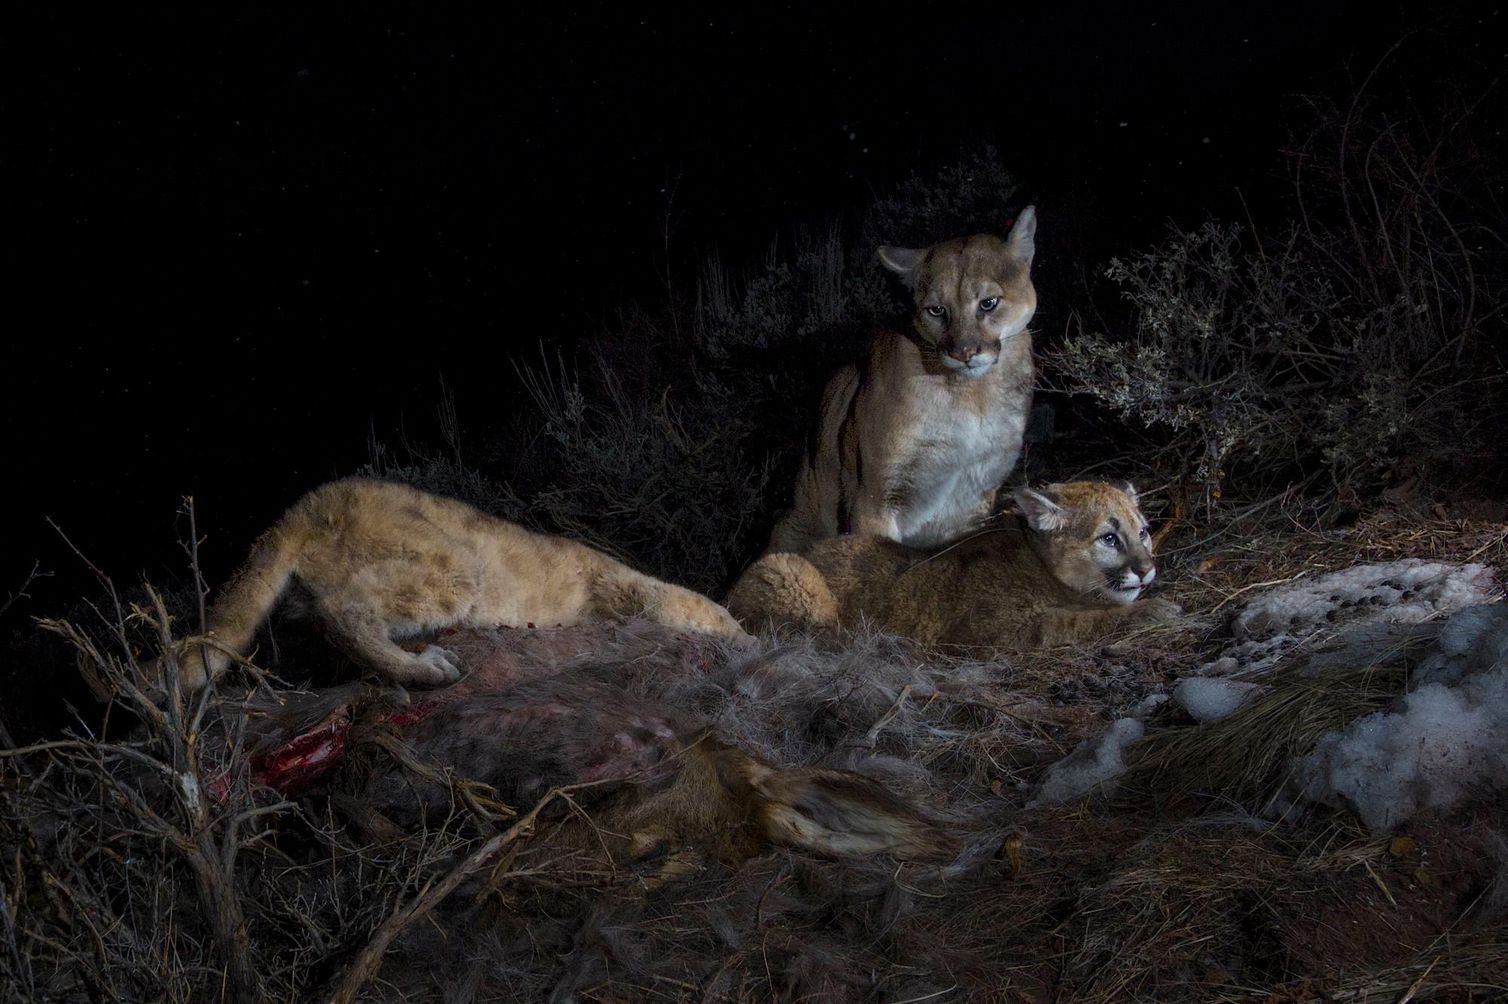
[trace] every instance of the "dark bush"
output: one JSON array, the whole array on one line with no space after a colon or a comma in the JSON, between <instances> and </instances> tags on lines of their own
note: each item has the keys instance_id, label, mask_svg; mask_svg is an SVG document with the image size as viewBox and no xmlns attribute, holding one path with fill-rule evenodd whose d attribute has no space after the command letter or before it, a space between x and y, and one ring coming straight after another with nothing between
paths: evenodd
<instances>
[{"instance_id":1,"label":"dark bush","mask_svg":"<svg viewBox=\"0 0 1508 1004\"><path fill-rule=\"evenodd\" d=\"M860 355L878 324L904 322L905 292L876 261L875 249L881 242L923 245L964 233L1003 228L1016 189L996 151L984 149L931 176L914 176L874 202L860 217L773 244L764 260L747 273L735 272L710 253L684 297L667 283L667 301L654 310L630 309L576 350L569 362L546 353L519 371L531 405L524 429L463 462L454 421L443 417L445 449L429 453L407 450L401 458L377 444L366 472L403 480L549 531L570 533L661 577L717 594L762 547L778 510L788 504L797 457L826 378L837 366Z\"/></svg>"},{"instance_id":2,"label":"dark bush","mask_svg":"<svg viewBox=\"0 0 1508 1004\"><path fill-rule=\"evenodd\" d=\"M1275 225L1210 222L1194 228L1173 227L1164 243L1111 262L1105 273L1129 309L1122 319L1084 323L1050 359L1061 389L1086 396L1147 437L1157 450L1156 465L1207 505L1228 494L1248 501L1299 483L1321 498L1350 500L1427 466L1435 472L1480 461L1496 424L1483 400L1501 389L1502 369L1494 334L1502 329L1502 212L1493 200L1502 168L1470 143L1468 125L1479 109L1462 101L1441 113L1409 105L1394 115L1364 93L1348 105L1311 101L1312 128L1290 153L1292 219Z\"/></svg>"}]
</instances>

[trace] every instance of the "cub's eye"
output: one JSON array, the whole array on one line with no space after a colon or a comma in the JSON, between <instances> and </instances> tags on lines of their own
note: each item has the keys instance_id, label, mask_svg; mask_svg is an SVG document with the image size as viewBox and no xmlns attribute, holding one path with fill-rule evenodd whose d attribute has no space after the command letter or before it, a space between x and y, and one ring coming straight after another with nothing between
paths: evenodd
<instances>
[{"instance_id":1,"label":"cub's eye","mask_svg":"<svg viewBox=\"0 0 1508 1004\"><path fill-rule=\"evenodd\" d=\"M1119 538L1115 533L1111 532L1102 535L1099 539L1100 543L1110 547L1119 547Z\"/></svg>"},{"instance_id":2,"label":"cub's eye","mask_svg":"<svg viewBox=\"0 0 1508 1004\"><path fill-rule=\"evenodd\" d=\"M979 304L980 309L984 312L991 312L999 305L1000 297L994 296L981 300Z\"/></svg>"},{"instance_id":3,"label":"cub's eye","mask_svg":"<svg viewBox=\"0 0 1508 1004\"><path fill-rule=\"evenodd\" d=\"M1139 537L1141 540L1145 540L1149 537L1149 533L1147 527L1142 527L1139 532Z\"/></svg>"},{"instance_id":4,"label":"cub's eye","mask_svg":"<svg viewBox=\"0 0 1508 1004\"><path fill-rule=\"evenodd\" d=\"M926 307L926 313L933 317L943 317L947 312L946 306L934 304Z\"/></svg>"}]
</instances>

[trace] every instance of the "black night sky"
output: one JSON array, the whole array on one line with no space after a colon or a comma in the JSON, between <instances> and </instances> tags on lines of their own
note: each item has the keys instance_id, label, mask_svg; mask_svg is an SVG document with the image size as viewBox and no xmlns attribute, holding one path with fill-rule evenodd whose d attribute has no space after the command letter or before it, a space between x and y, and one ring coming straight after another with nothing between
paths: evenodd
<instances>
[{"instance_id":1,"label":"black night sky","mask_svg":"<svg viewBox=\"0 0 1508 1004\"><path fill-rule=\"evenodd\" d=\"M520 394L511 362L544 342L564 351L627 302L658 297L666 259L685 270L714 247L729 261L750 260L795 224L821 225L910 173L947 163L969 144L993 143L1041 211L1040 267L1063 275L1156 238L1167 220L1190 221L1269 205L1297 95L1343 85L1406 33L1451 32L1463 60L1503 60L1495 5L1424 7L1285 0L1266 4L1134 4L754 5L735 15L636 13L628 6L488 5L486 14L457 13L436 5L201 6L196 13L97 14L50 6L7 17L4 170L8 334L4 337L4 455L12 515L0 593L17 583L35 558L65 578L76 565L43 521L49 515L122 580L182 562L173 539L178 498L196 494L223 572L253 534L302 491L363 461L368 437L430 420L442 374L469 428L506 421ZM1044 301L1037 327L1061 328L1072 303Z\"/></svg>"}]
</instances>

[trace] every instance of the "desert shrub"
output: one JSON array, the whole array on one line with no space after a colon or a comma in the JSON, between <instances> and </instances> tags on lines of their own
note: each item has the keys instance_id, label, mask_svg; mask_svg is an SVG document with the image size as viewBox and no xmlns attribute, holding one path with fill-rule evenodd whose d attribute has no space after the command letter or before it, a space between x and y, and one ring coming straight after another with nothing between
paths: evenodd
<instances>
[{"instance_id":1,"label":"desert shrub","mask_svg":"<svg viewBox=\"0 0 1508 1004\"><path fill-rule=\"evenodd\" d=\"M1312 130L1292 150L1292 221L1272 227L1214 221L1192 228L1174 226L1162 244L1110 262L1104 274L1120 294L1125 310L1085 324L1050 359L1060 387L1094 400L1158 446L1160 465L1210 504L1228 493L1249 499L1297 483L1330 497L1351 498L1389 482L1405 463L1461 461L1481 452L1489 426L1477 403L1502 374L1490 333L1501 324L1501 287L1492 277L1504 246L1488 221L1501 218L1490 197L1501 171L1464 140L1472 106L1445 117L1413 106L1392 115L1364 94L1346 106L1314 101Z\"/></svg>"},{"instance_id":2,"label":"desert shrub","mask_svg":"<svg viewBox=\"0 0 1508 1004\"><path fill-rule=\"evenodd\" d=\"M692 373L680 387L666 385L657 396L631 390L600 357L590 360L596 371L587 377L543 364L523 372L544 433L558 462L553 477L533 495L532 505L551 526L594 541L606 550L704 590L712 589L735 563L758 520L769 486L769 459L746 445L755 430L754 419L728 381L706 373Z\"/></svg>"},{"instance_id":3,"label":"desert shrub","mask_svg":"<svg viewBox=\"0 0 1508 1004\"><path fill-rule=\"evenodd\" d=\"M493 477L480 465L469 462L461 453L458 429L446 429L442 422L444 449L432 450L406 442L396 449L374 436L369 443L369 461L356 470L357 475L399 481L429 492L457 499L493 515L516 521L527 519L527 506L519 499L511 485ZM443 415L447 406L443 404L440 410Z\"/></svg>"},{"instance_id":4,"label":"desert shrub","mask_svg":"<svg viewBox=\"0 0 1508 1004\"><path fill-rule=\"evenodd\" d=\"M343 979L358 982L366 974L345 959L375 936L400 906L434 885L489 825L464 811L432 814L415 839L370 843L325 815L259 785L252 767L259 753L254 692L209 686L190 696L177 695L176 662L167 659L169 700L155 703L150 695L158 679L136 652L171 651L173 617L164 598L145 585L138 592L147 602L131 605L104 579L105 600L92 611L92 624L54 618L39 621L40 628L72 651L79 675L110 712L95 721L82 716L59 738L19 747L0 728L0 850L8 864L0 880L0 1001L153 1000L171 1002L323 999L321 984L350 967ZM424 773L447 785L453 775Z\"/></svg>"},{"instance_id":5,"label":"desert shrub","mask_svg":"<svg viewBox=\"0 0 1508 1004\"><path fill-rule=\"evenodd\" d=\"M506 442L485 443L463 461L453 407L441 416L443 449L387 449L375 443L365 472L406 481L548 531L570 533L654 574L705 591L719 593L762 546L778 511L788 504L797 459L815 412L820 389L834 368L860 355L877 324L898 322L908 309L904 289L879 266L875 249L881 243L923 245L960 234L1002 228L1015 188L996 150L966 153L954 165L908 178L857 216L774 241L763 259L744 269L726 265L715 252L703 256L693 282L667 282L662 303L626 309L566 358L546 352L518 369L528 403Z\"/></svg>"}]
</instances>

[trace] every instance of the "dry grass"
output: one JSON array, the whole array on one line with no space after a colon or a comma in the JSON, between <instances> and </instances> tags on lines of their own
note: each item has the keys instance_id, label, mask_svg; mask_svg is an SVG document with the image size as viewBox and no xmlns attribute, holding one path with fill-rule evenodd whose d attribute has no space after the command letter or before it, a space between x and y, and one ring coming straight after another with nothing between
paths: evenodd
<instances>
[{"instance_id":1,"label":"dry grass","mask_svg":"<svg viewBox=\"0 0 1508 1004\"><path fill-rule=\"evenodd\" d=\"M1317 514L1290 501L1286 506L1281 499L1221 525L1218 534L1202 533L1195 527L1183 527L1162 549L1160 559L1176 583L1172 595L1192 611L1221 610L1261 586L1282 583L1363 562L1384 562L1406 557L1445 561L1484 563L1501 572L1508 569L1508 513L1500 503L1466 501L1453 508L1438 505L1424 508L1401 501L1362 514L1347 526L1325 527Z\"/></svg>"},{"instance_id":2,"label":"dry grass","mask_svg":"<svg viewBox=\"0 0 1508 1004\"><path fill-rule=\"evenodd\" d=\"M227 689L157 720L140 701L131 640L167 630L159 607L106 616L104 632L60 624L115 705L109 729L0 754L0 1000L278 999L396 1000L769 1001L1119 1001L1496 1000L1508 993L1508 942L1504 938L1507 808L1489 803L1414 819L1396 835L1376 835L1329 809L1281 822L1260 815L1287 762L1323 733L1385 702L1403 684L1407 657L1314 680L1285 670L1267 696L1220 723L1198 727L1165 710L1152 718L1121 792L1054 808L1023 808L1046 767L1140 698L1222 647L1224 620L1264 583L1399 555L1486 562L1503 571L1508 552L1501 524L1379 512L1344 528L1316 529L1271 513L1259 532L1203 543L1185 526L1168 541L1170 592L1194 613L1109 648L1049 651L1009 662L939 658L879 636L834 643L793 637L744 659L646 625L583 631L506 632L464 639L480 691L548 693L553 673L608 688L712 728L720 738L779 763L858 770L947 822L964 850L943 867L882 860L838 862L784 849L735 864L696 854L641 861L602 858L601 820L632 791L620 785L569 794L520 825L538 795L566 781L521 745L517 768L543 787L496 788L475 776L477 765L384 722L392 696L352 686L314 701L278 687L254 698ZM342 767L285 799L253 784L252 760L280 738L321 720L335 701L349 703L354 721ZM284 651L282 673L325 655ZM219 777L234 779L221 801L203 795ZM541 729L600 727L596 718Z\"/></svg>"},{"instance_id":3,"label":"dry grass","mask_svg":"<svg viewBox=\"0 0 1508 1004\"><path fill-rule=\"evenodd\" d=\"M1390 665L1331 671L1317 679L1308 678L1299 670L1288 670L1273 682L1272 692L1224 719L1206 725L1181 723L1173 713L1166 716L1172 722L1154 730L1140 743L1126 784L1151 793L1168 794L1211 793L1249 803L1274 790L1285 779L1282 772L1292 758L1312 750L1321 736L1379 708L1401 694L1408 674L1405 665Z\"/></svg>"}]
</instances>

